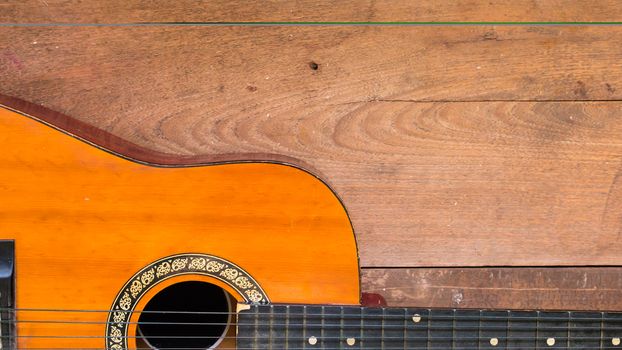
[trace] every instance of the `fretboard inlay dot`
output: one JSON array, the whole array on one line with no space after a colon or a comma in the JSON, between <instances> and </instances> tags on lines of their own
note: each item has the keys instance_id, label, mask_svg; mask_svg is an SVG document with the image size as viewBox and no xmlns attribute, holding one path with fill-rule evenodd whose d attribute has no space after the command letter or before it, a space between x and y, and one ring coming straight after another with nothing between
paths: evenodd
<instances>
[{"instance_id":1,"label":"fretboard inlay dot","mask_svg":"<svg viewBox=\"0 0 622 350\"><path fill-rule=\"evenodd\" d=\"M553 338L547 338L546 342L548 346L554 346L555 344L555 339Z\"/></svg>"},{"instance_id":2,"label":"fretboard inlay dot","mask_svg":"<svg viewBox=\"0 0 622 350\"><path fill-rule=\"evenodd\" d=\"M493 347L498 345L499 341L498 342L498 338L491 338L490 341L491 346L493 346Z\"/></svg>"},{"instance_id":3,"label":"fretboard inlay dot","mask_svg":"<svg viewBox=\"0 0 622 350\"><path fill-rule=\"evenodd\" d=\"M347 338L346 341L347 345L352 346L356 343L356 342L355 338Z\"/></svg>"},{"instance_id":4,"label":"fretboard inlay dot","mask_svg":"<svg viewBox=\"0 0 622 350\"><path fill-rule=\"evenodd\" d=\"M611 344L615 346L619 346L621 342L621 339L617 337L613 338L612 337Z\"/></svg>"},{"instance_id":5,"label":"fretboard inlay dot","mask_svg":"<svg viewBox=\"0 0 622 350\"><path fill-rule=\"evenodd\" d=\"M415 323L419 323L421 321L422 317L418 314L414 314L412 318L413 322Z\"/></svg>"},{"instance_id":6,"label":"fretboard inlay dot","mask_svg":"<svg viewBox=\"0 0 622 350\"><path fill-rule=\"evenodd\" d=\"M318 341L318 339L314 336L312 336L308 338L308 343L311 345L316 345Z\"/></svg>"}]
</instances>

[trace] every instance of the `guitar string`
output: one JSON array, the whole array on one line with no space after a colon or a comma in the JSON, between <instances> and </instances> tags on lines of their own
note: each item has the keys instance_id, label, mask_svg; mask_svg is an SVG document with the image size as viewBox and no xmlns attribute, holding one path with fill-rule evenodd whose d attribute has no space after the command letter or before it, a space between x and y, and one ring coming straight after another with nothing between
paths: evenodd
<instances>
[{"instance_id":1,"label":"guitar string","mask_svg":"<svg viewBox=\"0 0 622 350\"><path fill-rule=\"evenodd\" d=\"M197 325L214 326L230 324L232 322L208 322L162 321L155 322L151 321L136 322L128 321L122 321L118 322L110 321L93 321L71 320L59 320L53 319L51 320L1 320L0 324L15 324L19 323L46 324L74 324L78 325L83 324L155 324L178 325ZM474 318L475 319L456 319L456 321L473 321L508 322L536 321L547 323L594 323L598 323L602 321L608 324L622 326L622 320L617 320L613 321L604 319L603 320L597 319L592 320L576 319L553 320L547 319L516 320L512 319L498 320L500 319L490 320ZM454 319L448 318L424 318L420 321L416 322L409 318L402 319L415 324L424 323L427 321L451 321ZM366 322L373 321L381 322L387 320L379 317L377 318L360 318L355 321L362 320ZM310 323L307 320L304 324L308 326L317 326L326 325L321 318L317 323ZM254 325L254 323L246 323L236 323L239 325ZM262 321L274 321L274 319L263 319ZM277 326L285 326L285 323L281 324L276 323ZM392 321L400 322L400 319L393 319Z\"/></svg>"},{"instance_id":2,"label":"guitar string","mask_svg":"<svg viewBox=\"0 0 622 350\"><path fill-rule=\"evenodd\" d=\"M93 321L71 320L59 320L53 319L51 320L1 320L0 324L14 324L21 323L44 324L73 324L77 325L84 324L142 324L191 325L197 325L214 326L231 324L233 322L208 322L160 321L156 322L150 321L137 322L133 321L123 321L119 322L109 321ZM556 320L538 319L538 321L548 323L599 323L604 320L608 325L615 324L622 327L621 319L614 322L607 320L594 319L593 321L586 321L583 319L572 319ZM451 321L454 319L448 318L423 318L418 323L407 317L402 320L417 324L424 324L430 321ZM501 320L488 320L475 318L468 321L473 321L508 322L520 322L526 320L520 320L507 319ZM303 325L311 326L333 326L325 324L321 318L317 323L310 323L307 320ZM363 321L375 321L379 322L387 320L379 317L377 318L362 318ZM243 326L253 325L256 323L243 323L236 323ZM284 326L288 325L287 323L276 323L275 326ZM274 321L274 319L259 320L262 321ZM391 321L398 321L399 323L400 319L395 319ZM293 324L289 323L289 325L301 325L303 324ZM345 326L358 326L355 324ZM535 319L526 321L537 321ZM590 328L582 327L585 330ZM389 327L394 325L385 325Z\"/></svg>"},{"instance_id":3,"label":"guitar string","mask_svg":"<svg viewBox=\"0 0 622 350\"><path fill-rule=\"evenodd\" d=\"M491 312L502 313L505 315L462 315L458 314L450 315L429 315L430 309L397 309L390 308L385 310L397 310L406 312L409 311L409 315L373 314L365 314L361 313L355 314L350 313L346 314L336 313L307 313L293 314L296 317L303 317L307 318L312 317L325 318L351 318L355 319L366 318L401 319L410 319L415 315L424 319L445 319L449 320L458 319L462 320L466 319L475 320L506 320L519 321L523 320L562 321L576 321L580 322L603 321L622 322L622 312L610 312L576 311L571 312L555 311L517 311L520 312L535 313L534 316L523 315L521 316L514 316L510 314L515 311L481 310L467 310L474 312ZM3 311L11 313L39 312L60 313L100 313L151 314L210 315L238 315L238 312L183 311L173 311L139 310L129 311L117 309L107 310L65 309L45 309L23 308L12 309L6 308L0 308L0 312ZM291 317L292 314L267 312L248 312L247 315L269 315L273 317ZM572 313L583 314L601 314L603 317L582 317L570 318ZM555 316L539 315L536 313L550 313L565 314L569 316ZM451 312L463 310L465 309L438 309L442 312ZM382 308L373 308L365 309L361 308L360 310L383 310ZM431 313L435 313L434 308ZM619 317L609 317L615 315Z\"/></svg>"},{"instance_id":4,"label":"guitar string","mask_svg":"<svg viewBox=\"0 0 622 350\"><path fill-rule=\"evenodd\" d=\"M192 326L224 326L228 325L247 326L256 326L255 323L200 322L118 322L96 321L75 321L53 320L2 320L0 324L9 324L13 325L19 323L42 324L58 324L73 325L77 326L82 325L132 324L147 325L169 325ZM293 323L276 324L272 323L269 327L317 327L323 329L337 328L341 329L345 328L384 329L403 329L408 327L401 325L385 325L377 324L360 326L360 324L350 324L340 325L336 324L310 323L306 323ZM488 325L484 327L480 325L466 326L460 326L438 325L431 326L417 325L416 327L420 329L443 330L443 329L450 330L483 329L487 330L502 329L507 329L508 325ZM566 331L569 327L549 325L545 327L512 326L512 330L520 331L541 330L561 330ZM572 328L580 331L591 330L601 330L602 327L589 327L582 326ZM381 319L376 321L382 321Z\"/></svg>"},{"instance_id":5,"label":"guitar string","mask_svg":"<svg viewBox=\"0 0 622 350\"><path fill-rule=\"evenodd\" d=\"M18 338L53 338L57 339L110 338L120 339L125 338L143 338L138 336L102 336L98 335L90 336L73 336L69 335L59 336L52 335L14 336L7 335L0 337L13 339ZM471 327L434 326L430 327L419 327L419 330L465 330L467 329L478 330L478 332L499 329L508 330L507 326L499 326ZM247 338L252 339L257 339L255 337L231 336L153 336L149 338L207 339L211 338L214 339L243 339ZM456 338L452 337L383 337L384 341L393 339L405 341L412 340L423 340L428 339L431 341L451 340ZM517 331L544 331L559 330L567 332L569 327L552 327L515 327L510 330ZM342 325L308 324L272 324L272 327L277 326L297 326L318 327L320 331L329 327L343 329ZM548 339L547 336L537 337L519 337L497 336L498 339L518 340L521 339ZM395 326L395 328L404 329L403 325L371 325L365 325L366 329L377 327L380 329ZM585 340L589 339L594 340L601 339L601 337L578 336L571 339L574 340ZM602 327L580 327L582 328L573 328L578 331L593 330L602 330ZM343 337L321 337L321 339L340 339ZM481 337L470 338L466 337L461 337L462 340L469 339L481 339ZM344 325L358 329L361 325ZM105 324L108 322L94 322L97 324ZM177 323L181 325L190 325L187 323ZM74 324L82 321L71 321ZM558 339L568 339L564 337L558 337ZM255 323L246 325L256 326ZM157 324L174 324L175 323L164 323ZM135 324L138 322L127 322ZM228 323L223 323L220 325L225 325ZM47 321L41 321L43 324ZM23 322L31 322L24 320ZM214 325L213 323L208 325ZM268 328L269 326L263 326Z\"/></svg>"},{"instance_id":6,"label":"guitar string","mask_svg":"<svg viewBox=\"0 0 622 350\"><path fill-rule=\"evenodd\" d=\"M218 336L181 336L177 335L157 336L114 336L92 335L18 335L12 336L3 334L0 338L5 339L61 339L65 340L70 339L167 339L180 339L184 340L191 339L238 339L269 340L291 339L291 337L274 337L262 339L250 336L242 337L228 336L224 337ZM462 337L458 338L445 336L431 337L393 337L387 336L383 337L373 336L370 335L370 339L381 341L384 340L407 341L424 340L432 342L437 341L460 340L482 340L489 339L494 337L498 340L547 340L552 337L543 336L539 337L518 336L513 337L497 335L493 335L482 337ZM598 337L587 336L577 337L565 337L559 336L553 338L559 341L592 340L601 340L604 338ZM338 336L326 337L316 336L316 341L343 339L347 336ZM355 339L364 341L366 337L354 337ZM306 342L308 337L299 339Z\"/></svg>"}]
</instances>

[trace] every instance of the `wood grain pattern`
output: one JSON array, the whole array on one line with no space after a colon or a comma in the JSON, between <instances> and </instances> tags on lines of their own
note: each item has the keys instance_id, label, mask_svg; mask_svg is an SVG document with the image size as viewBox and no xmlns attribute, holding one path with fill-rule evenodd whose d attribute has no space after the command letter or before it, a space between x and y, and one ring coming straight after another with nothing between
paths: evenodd
<instances>
[{"instance_id":1,"label":"wood grain pattern","mask_svg":"<svg viewBox=\"0 0 622 350\"><path fill-rule=\"evenodd\" d=\"M364 292L380 294L393 306L419 305L429 307L451 307L517 309L530 309L622 310L622 268L578 268L431 268L405 269L362 269L362 288ZM0 104L9 105L29 115L44 116L46 121L65 130L71 130L90 142L97 143L112 151L127 154L139 155L141 159L158 164L195 164L211 160L206 158L173 158L144 149L58 113L24 102L0 96ZM620 209L614 208L613 213L619 213Z\"/></svg>"},{"instance_id":2,"label":"wood grain pattern","mask_svg":"<svg viewBox=\"0 0 622 350\"><path fill-rule=\"evenodd\" d=\"M4 27L0 32L0 68L3 93L34 102L44 102L47 107L81 118L96 118L105 113L109 119L117 115L128 115L139 120L145 114L160 116L177 113L196 115L270 113L274 118L283 113L316 114L327 108L362 102L395 101L580 100L614 100L622 98L622 78L616 72L621 66L619 52L612 48L610 40L622 33L622 28L602 26L592 27L456 26L434 27L206 27L165 26L161 27ZM311 62L318 64L318 70L311 69ZM81 96L80 109L74 96Z\"/></svg>"},{"instance_id":3,"label":"wood grain pattern","mask_svg":"<svg viewBox=\"0 0 622 350\"><path fill-rule=\"evenodd\" d=\"M617 1L559 0L536 1L522 0L501 0L487 1L465 0L452 1L366 0L329 1L311 0L294 1L280 0L262 1L260 7L244 1L227 1L223 0L199 2L189 0L177 1L146 1L136 0L128 1L26 0L0 3L0 21L14 23L116 23L139 22L211 22L236 21L419 21L620 21L622 17L622 8Z\"/></svg>"},{"instance_id":4,"label":"wood grain pattern","mask_svg":"<svg viewBox=\"0 0 622 350\"><path fill-rule=\"evenodd\" d=\"M71 172L97 169L98 177L115 168L115 181L108 181L104 193L110 196L116 192L110 188L126 181L120 170L124 168L132 173L140 169L141 186L148 186L148 179L160 172L158 183L162 181L163 172L185 171L185 182L192 182L190 172L200 171L202 180L208 182L238 181L238 186L246 183L233 173L253 174L252 188L260 194L262 190L258 180L263 179L270 185L275 181L270 176L289 176L299 174L281 166L271 170L260 165L241 165L203 169L153 169L117 159L35 123L20 116L3 112L0 125L3 129L2 144L14 152L7 152L11 171L5 168L2 173L5 178L18 171L19 181L3 181L4 199L11 198L10 209L4 207L3 227L19 234L20 306L61 306L69 298L72 306L91 307L102 307L98 302L101 295L107 303L115 291L114 281L122 283L126 275L139 268L141 263L150 259L145 253L153 254L154 247L141 249L142 257L132 256L130 267L123 254L106 254L105 261L95 255L102 250L102 245L118 242L110 234L100 237L91 248L68 251L60 258L42 257L41 252L46 251L56 254L58 250L50 249L51 245L71 241L73 246L80 242L90 241L96 230L106 230L111 222L96 214L102 203L115 202L115 213L125 212L123 216L115 215L114 225L125 228L116 232L126 232L130 220L135 227L137 220L144 224L153 221L158 205L169 201L157 196L157 202L143 205L151 212L146 218L131 216L129 207L122 207L118 197L102 198L89 183L96 182L95 176L82 177L82 182L72 180L66 170L63 176L64 186L61 192L50 192L56 176L48 176L63 167ZM417 305L430 307L578 309L576 310L621 310L622 268L546 268L421 269L363 269L362 290L384 294L391 305ZM93 197L75 208L81 210L80 219L70 224L81 229L70 229L52 239L42 239L41 227L60 229L55 223L60 220L66 227L70 222L61 219L64 210L56 210L54 217L41 215L50 212L48 206L63 208L62 196L72 198L77 192L71 190L76 185L81 195L87 193ZM77 335L101 334L97 325L77 328L58 325L37 326L23 325L21 334L57 334L62 331ZM174 250L178 251L184 243L179 234L193 225L187 200L183 203L184 225L178 226L179 220L172 220L164 229L174 228L177 233ZM19 183L26 183L31 176L45 178L46 186L40 185L30 191L19 191L21 199L7 194L6 189L19 187ZM308 225L303 222L295 227L316 230L313 235L317 245L318 232L324 232L336 246L351 245L351 240L335 242L340 236L322 226ZM80 269L71 268L74 289L59 288L57 266L65 266L62 274L66 279L67 266L71 266L78 260ZM238 230L248 222L249 216L225 223L220 220L217 224L220 230L226 229L228 239L236 235L231 230ZM247 255L250 247L245 247L244 253L224 247L225 240L220 240L209 248L235 254L237 260L245 260L245 266L252 264ZM350 291L357 296L356 282L346 279L330 280L329 285ZM132 237L132 244L154 243L157 237L153 231L143 238L129 232L118 237ZM31 220L22 221L18 218L39 212L36 235L24 232L35 232L22 227ZM322 293L302 293L300 289L286 297L309 298L312 294L328 298L326 286L322 285ZM110 275L105 279L88 279L92 263L100 272L106 270ZM316 181L308 182L309 176L295 177L295 186L315 188ZM287 301L283 293L271 284L265 285L276 301ZM193 249L204 245L211 235L195 236L189 243ZM267 272L276 271L271 268L263 271L255 266L254 271L267 283L275 276ZM39 164L26 169L39 169L35 172L19 173L20 165L34 161ZM318 263L326 257L328 245L324 243L321 250L322 259L313 259L313 265L322 268L327 266ZM281 181L281 188L289 200L288 210L292 210L292 191ZM141 190L135 181L123 192L126 203L132 191ZM223 203L215 186L206 187L219 205ZM316 217L324 211L319 207L301 210ZM201 215L211 212L209 201L202 201ZM39 191L46 192L53 200L38 198L31 195ZM16 217L24 233L9 229ZM312 282L317 287L322 271L313 271ZM85 321L84 316L70 314L63 317L76 321ZM288 275L297 268L293 259L288 259ZM70 341L64 340L65 344L91 344L91 340ZM155 249L155 257L168 249L168 244ZM26 318L44 320L50 315L30 315ZM125 245L118 245L103 250L117 252ZM343 275L332 268L327 271L335 278ZM243 204L244 200L237 199L229 202L229 206ZM265 200L257 209L270 211ZM90 291L88 300L80 297L86 288ZM23 346L42 345L41 341L31 341ZM73 158L80 161L80 167L70 166ZM178 215L169 208L167 220ZM143 193L140 197L144 204L151 199ZM29 281L37 284L38 288L27 288ZM87 281L98 284L96 288L89 288ZM27 198L32 199L28 205L19 204ZM268 236L259 237L264 244L269 241ZM317 223L334 222L325 217ZM45 269L36 268L45 259ZM214 173L219 169L225 171L223 176ZM201 226L208 227L209 223L201 219ZM158 221L154 224L160 229L164 222ZM94 218L97 222L96 226L88 225ZM272 236L280 230L271 228ZM309 200L299 201L308 207ZM262 261L271 255L261 254ZM265 253L267 247L263 245L259 249ZM289 235L289 245L295 236ZM98 317L88 318L97 323ZM279 247L279 255L286 253ZM251 229L255 232L260 228L255 226ZM335 256L326 261L335 262ZM98 345L100 340L94 340L93 344ZM322 197L315 189L315 196ZM290 224L287 231L294 230ZM37 152L45 147L46 152ZM255 173L262 166L263 171ZM277 194L272 188L271 195ZM169 189L169 197L174 197ZM70 232L80 232L76 236ZM141 225L140 230L148 229ZM44 345L57 345L53 342ZM46 298L39 297L42 292ZM42 170L41 164L47 164ZM323 301L334 299L317 299Z\"/></svg>"},{"instance_id":5,"label":"wood grain pattern","mask_svg":"<svg viewBox=\"0 0 622 350\"><path fill-rule=\"evenodd\" d=\"M362 269L362 288L364 292L382 294L390 306L414 306L448 308L536 309L563 310L622 310L622 269L617 267L585 268L538 268L420 268L398 269Z\"/></svg>"},{"instance_id":6,"label":"wood grain pattern","mask_svg":"<svg viewBox=\"0 0 622 350\"><path fill-rule=\"evenodd\" d=\"M619 174L622 154L619 115L622 80L619 55L611 41L622 29L615 27L368 27L326 28L306 27L216 28L194 27L125 28L2 28L0 41L6 43L0 63L1 91L58 110L151 150L183 156L210 155L220 159L240 160L283 155L313 169L335 189L349 211L360 243L362 266L605 265L619 264L620 196ZM318 63L318 70L311 69L310 62Z\"/></svg>"},{"instance_id":7,"label":"wood grain pattern","mask_svg":"<svg viewBox=\"0 0 622 350\"><path fill-rule=\"evenodd\" d=\"M73 116L152 150L172 154L169 160L266 157L259 152L287 152L328 179L340 192L352 214L363 251L362 264L382 266L570 263L574 261L620 263L617 253L622 207L619 139L620 61L619 28L515 27L391 28L115 28L0 28L0 92L37 102ZM198 5L184 1L23 1L0 2L0 23L95 23L224 21L620 21L620 7L617 1L379 1L296 1L265 1L253 8L235 1L209 1ZM526 307L621 310L617 268L553 269L432 269L363 269L363 291L383 291L390 304L453 307L456 291L462 293L461 306L511 308ZM560 103L552 100L607 100L611 103ZM385 132L380 140L368 138L383 123ZM391 125L397 119L412 129ZM318 71L310 70L309 62L318 62ZM525 258L524 245L535 249ZM464 244L472 234L480 239ZM411 103L392 102L405 98Z\"/></svg>"}]
</instances>

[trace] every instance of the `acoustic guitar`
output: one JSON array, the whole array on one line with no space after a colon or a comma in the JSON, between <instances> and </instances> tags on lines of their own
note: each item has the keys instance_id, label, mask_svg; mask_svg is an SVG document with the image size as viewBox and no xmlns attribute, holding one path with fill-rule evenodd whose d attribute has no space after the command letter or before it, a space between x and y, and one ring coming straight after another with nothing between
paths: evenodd
<instances>
[{"instance_id":1,"label":"acoustic guitar","mask_svg":"<svg viewBox=\"0 0 622 350\"><path fill-rule=\"evenodd\" d=\"M605 312L574 312L523 310L483 310L361 307L356 239L346 212L335 193L318 178L292 165L255 162L228 164L211 158L175 157L145 149L63 115L8 97L0 97L0 275L0 340L3 349L311 349L615 349L621 347L622 314Z\"/></svg>"}]
</instances>

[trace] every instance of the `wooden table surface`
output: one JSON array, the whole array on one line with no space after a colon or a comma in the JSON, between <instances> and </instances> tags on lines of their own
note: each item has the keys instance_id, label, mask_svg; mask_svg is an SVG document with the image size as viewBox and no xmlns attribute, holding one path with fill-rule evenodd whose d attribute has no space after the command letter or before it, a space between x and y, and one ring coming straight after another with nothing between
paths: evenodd
<instances>
[{"instance_id":1,"label":"wooden table surface","mask_svg":"<svg viewBox=\"0 0 622 350\"><path fill-rule=\"evenodd\" d=\"M621 309L622 219L622 25L571 25L567 22L621 21L622 7L617 1L460 1L448 2L399 0L269 1L256 4L239 1L72 1L32 0L0 2L0 93L30 101L71 116L150 149L177 155L213 155L216 160L285 160L310 170L329 183L342 199L350 215L359 243L365 290L380 292L393 304L482 307L527 307L591 309ZM420 22L481 22L467 24ZM532 22L566 22L556 25Z\"/></svg>"}]
</instances>

